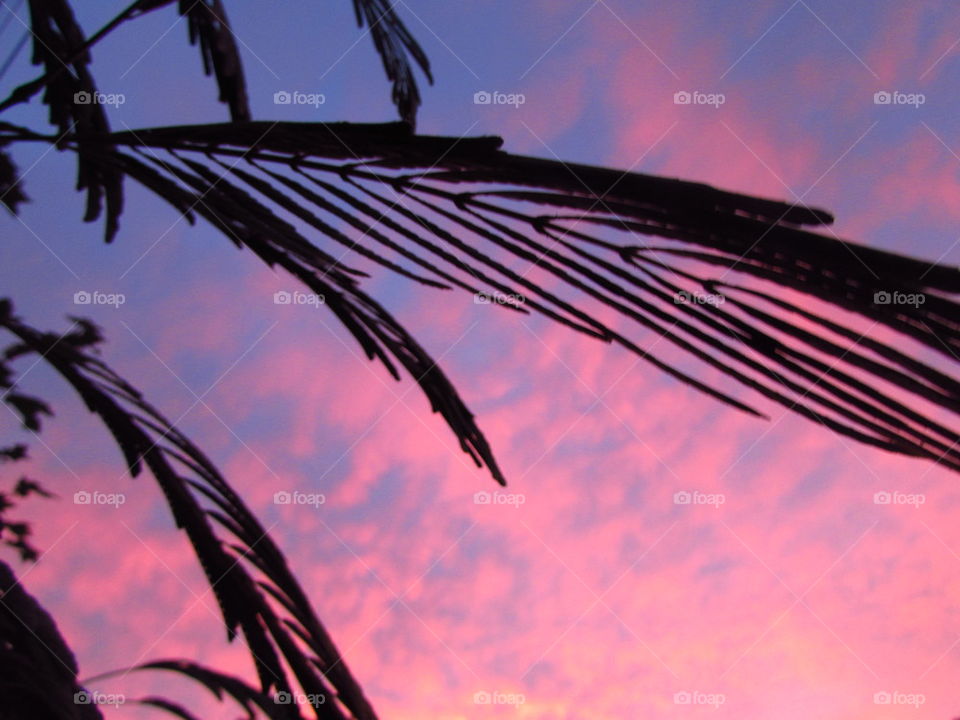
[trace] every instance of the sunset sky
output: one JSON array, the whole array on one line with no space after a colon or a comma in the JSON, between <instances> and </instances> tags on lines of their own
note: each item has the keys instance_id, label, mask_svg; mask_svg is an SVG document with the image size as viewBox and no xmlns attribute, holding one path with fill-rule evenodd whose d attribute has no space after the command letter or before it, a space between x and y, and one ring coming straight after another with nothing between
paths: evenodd
<instances>
[{"instance_id":1,"label":"sunset sky","mask_svg":"<svg viewBox=\"0 0 960 720\"><path fill-rule=\"evenodd\" d=\"M960 715L960 496L956 475L933 464L867 448L773 406L769 422L747 417L667 378L629 354L544 320L474 303L469 294L425 289L376 268L363 283L440 361L487 435L510 484L504 490L473 465L410 377L394 383L324 307L274 305L273 293L298 287L202 222L191 228L165 203L129 182L119 237L105 246L102 224L82 225L84 196L74 191L75 157L38 144L12 150L33 203L5 219L0 281L23 319L41 328L66 329L66 315L88 315L105 329L103 357L207 452L277 540L379 715L385 719L598 718L943 718ZM960 256L960 6L941 2L708 2L399 0L395 8L430 56L435 84L422 82L418 132L447 136L500 135L511 152L700 181L731 190L828 208L838 236L956 266ZM254 678L244 647L227 644L215 599L151 477L130 478L107 433L51 369L22 361L23 389L48 399L57 412L37 440L22 431L9 413L0 414L0 436L30 443L29 473L60 497L23 503L44 557L32 567L3 554L54 617L79 658L81 678L153 659L186 656ZM255 119L379 122L396 119L380 61L347 0L287 3L224 0L243 55ZM226 121L229 116L172 6L123 27L94 49L94 72L102 92L124 94L125 103L107 110L113 129ZM93 683L92 687L133 697L154 692L194 703L203 718L237 717L190 684L155 672ZM77 3L79 21L90 35L129 3ZM36 100L3 116L47 133L46 109ZM2 80L2 96L36 74L25 51ZM323 94L319 107L273 104L278 90ZM79 291L124 294L120 307L74 305ZM323 505L277 505L273 495L281 491L324 494ZM77 491L124 494L121 506L74 504ZM523 105L476 105L475 92L523 94ZM676 92L722 94L719 106L675 104ZM4 58L25 29L15 18L0 36ZM161 716L129 706L103 710L108 718ZM923 98L912 104L876 104L877 91ZM713 496L714 503L677 504L677 492ZM916 501L877 504L877 492ZM0 23L19 4L0 0Z\"/></svg>"}]
</instances>

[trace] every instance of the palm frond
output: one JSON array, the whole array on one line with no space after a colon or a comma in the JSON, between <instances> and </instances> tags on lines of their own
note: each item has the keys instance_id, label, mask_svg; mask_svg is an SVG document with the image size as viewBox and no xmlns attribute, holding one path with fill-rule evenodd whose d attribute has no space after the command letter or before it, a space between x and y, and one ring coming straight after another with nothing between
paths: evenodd
<instances>
[{"instance_id":1,"label":"palm frond","mask_svg":"<svg viewBox=\"0 0 960 720\"><path fill-rule=\"evenodd\" d=\"M759 416L753 404L732 395L727 383L708 382L650 351L641 341L600 319L600 312L612 312L623 325L645 329L734 382L837 433L892 452L926 458L960 471L959 434L938 416L960 412L960 385L955 378L893 342L877 340L857 325L856 317L890 329L951 361L960 347L960 315L954 297L960 290L958 269L886 252L806 229L828 227L833 218L825 211L725 191L697 183L512 155L501 151L499 138L452 138L417 136L403 122L391 125L248 123L150 129L109 135L97 160L147 185L183 212L196 212L268 263L279 265L329 299L331 308L367 351L395 373L391 357L404 365L454 430L466 450L501 479L485 441L452 386L410 335L357 286L357 273L338 262L309 237L326 238L421 282L488 294L512 311L539 313L580 332L627 349L668 375L733 407ZM914 305L884 303L884 297L919 297ZM720 298L723 303L694 301L704 295ZM915 400L930 404L927 412L914 409Z\"/></svg>"},{"instance_id":2,"label":"palm frond","mask_svg":"<svg viewBox=\"0 0 960 720\"><path fill-rule=\"evenodd\" d=\"M193 681L204 687L221 703L229 697L246 712L248 718L265 717L271 720L300 720L301 716L296 706L279 693L269 696L242 679L196 662L176 659L165 659L140 664L133 667L106 673L87 680L88 683L134 672L147 671L160 671L176 673ZM188 720L192 720L194 716L188 713L183 707L164 698L151 698L140 699L141 704L149 704Z\"/></svg>"},{"instance_id":3,"label":"palm frond","mask_svg":"<svg viewBox=\"0 0 960 720\"><path fill-rule=\"evenodd\" d=\"M385 0L353 0L358 26L367 25L376 49L380 56L388 79L392 84L392 99L398 110L402 120L415 128L417 111L421 103L421 98L415 77L411 59L420 67L430 83L433 82L428 57L395 12L396 3Z\"/></svg>"},{"instance_id":4,"label":"palm frond","mask_svg":"<svg viewBox=\"0 0 960 720\"><path fill-rule=\"evenodd\" d=\"M41 81L19 88L11 98L28 97L32 88L45 87L43 102L49 106L49 122L58 128L61 137L74 133L84 136L104 136L110 129L103 106L93 98L99 92L89 68L91 60L86 39L67 0L29 0L33 48L32 63L43 66L45 73ZM123 204L122 175L114 170L91 161L82 144L75 146L78 156L77 189L87 191L86 222L98 220L105 201L106 207L106 238L108 242L115 236Z\"/></svg>"},{"instance_id":5,"label":"palm frond","mask_svg":"<svg viewBox=\"0 0 960 720\"><path fill-rule=\"evenodd\" d=\"M31 541L32 529L28 522L11 519L10 512L18 507L22 501L34 495L49 499L55 496L33 479L21 475L12 486L0 485L0 543L16 550L24 562L35 561L40 553ZM14 373L9 365L10 353L0 353L0 401L14 416L19 418L25 429L35 432L40 429L42 415L51 416L52 412L48 405L38 398L18 391L14 381ZM28 447L21 442L8 445L0 445L0 470L16 469L28 459ZM0 301L0 316L8 311L8 307ZM0 478L7 479L8 473L2 472Z\"/></svg>"},{"instance_id":6,"label":"palm frond","mask_svg":"<svg viewBox=\"0 0 960 720\"><path fill-rule=\"evenodd\" d=\"M205 75L215 74L220 93L219 100L229 106L232 120L240 123L251 119L243 69L237 45L228 21L225 8L221 0L179 0L179 11L188 21L190 43L200 45Z\"/></svg>"},{"instance_id":7,"label":"palm frond","mask_svg":"<svg viewBox=\"0 0 960 720\"><path fill-rule=\"evenodd\" d=\"M90 69L92 46L125 22L171 4L174 0L136 0L88 40L78 23L68 0L29 0L33 46L32 63L43 66L45 72L40 78L20 86L0 105L0 111L29 98L44 89L43 102L49 106L49 120L59 131L61 137L70 134L86 137L103 136L111 130L101 103L97 101L98 89ZM229 106L232 120L242 122L250 119L245 79L238 49L221 0L179 0L179 13L187 18L190 44L199 44L205 73L215 75L220 93L219 99ZM87 190L87 206L84 221L97 221L106 204L106 239L109 243L116 234L123 205L122 175L110 167L92 162L81 143L77 148L78 156L77 190ZM15 212L16 203L26 199L17 183L12 162L0 151L0 190L8 207Z\"/></svg>"},{"instance_id":8,"label":"palm frond","mask_svg":"<svg viewBox=\"0 0 960 720\"><path fill-rule=\"evenodd\" d=\"M90 350L100 339L91 323L75 323L75 328L62 335L39 332L15 317L9 301L0 301L0 325L20 341L5 356L36 353L72 385L89 409L104 422L124 454L131 476L137 476L145 463L163 491L177 526L186 532L221 609L229 641L242 631L260 679L262 693L278 692L291 693L288 668L304 695L328 698L316 716L326 718L368 720L375 717L374 712L309 603L306 595L290 570L283 555L246 505L204 454ZM220 535L218 528L226 530L229 535Z\"/></svg>"}]
</instances>

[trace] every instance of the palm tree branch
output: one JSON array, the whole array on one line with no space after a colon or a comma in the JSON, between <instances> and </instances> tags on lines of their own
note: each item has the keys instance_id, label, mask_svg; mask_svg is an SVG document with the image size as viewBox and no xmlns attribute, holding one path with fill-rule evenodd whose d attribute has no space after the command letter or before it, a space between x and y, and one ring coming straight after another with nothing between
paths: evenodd
<instances>
[{"instance_id":1,"label":"palm tree branch","mask_svg":"<svg viewBox=\"0 0 960 720\"><path fill-rule=\"evenodd\" d=\"M940 415L960 412L960 382L928 361L869 335L869 325L882 325L951 360L960 348L959 272L954 268L871 248L814 231L833 221L828 212L676 180L511 155L500 150L500 139L416 136L405 124L249 123L150 129L111 134L94 150L95 139L77 138L98 161L145 183L181 211L199 214L269 264L279 265L321 295L371 359L378 359L396 377L399 363L421 384L434 409L442 412L467 452L502 480L485 440L451 384L409 334L359 286L362 275L325 251L319 237L356 250L357 255L421 283L522 299L503 304L508 310L539 314L598 339L623 347L665 373L740 410L758 415L760 411L665 355L671 345L721 376L838 433L893 452L923 457L960 470L956 425ZM677 301L685 293L717 293L732 294L724 306ZM623 329L643 327L667 343L656 354ZM917 294L925 303L886 305L876 299L882 293ZM819 305L800 315L790 292L813 297Z\"/></svg>"},{"instance_id":2,"label":"palm tree branch","mask_svg":"<svg viewBox=\"0 0 960 720\"><path fill-rule=\"evenodd\" d=\"M18 357L24 347L38 354L75 388L89 409L104 421L124 454L132 477L138 474L145 463L162 489L178 527L186 531L220 607L230 640L242 630L261 681L262 692L292 692L281 659L289 666L304 692L331 698L318 711L318 717L371 719L376 716L316 615L280 551L267 532L205 455L175 428L132 387L87 349L101 340L88 326L59 337L35 330L14 316L9 302L0 303L0 325L19 339ZM267 599L279 595L290 600L280 606L291 613L290 617L280 617ZM218 524L241 542L239 546L230 543L216 532ZM275 593L262 593L264 582L275 589ZM213 508L202 505L201 498L213 501ZM301 630L290 636L290 622ZM297 643L306 638L305 648Z\"/></svg>"}]
</instances>

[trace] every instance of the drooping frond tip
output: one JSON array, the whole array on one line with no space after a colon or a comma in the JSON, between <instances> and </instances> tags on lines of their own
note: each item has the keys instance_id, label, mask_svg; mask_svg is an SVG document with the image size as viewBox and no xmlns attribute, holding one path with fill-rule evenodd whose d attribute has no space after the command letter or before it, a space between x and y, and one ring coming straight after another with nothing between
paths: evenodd
<instances>
[{"instance_id":1,"label":"drooping frond tip","mask_svg":"<svg viewBox=\"0 0 960 720\"><path fill-rule=\"evenodd\" d=\"M180 0L178 12L188 20L190 44L199 44L205 73L215 75L220 92L219 101L228 104L233 122L245 122L251 119L244 74L238 47L227 17L226 10L221 0Z\"/></svg>"},{"instance_id":2,"label":"drooping frond tip","mask_svg":"<svg viewBox=\"0 0 960 720\"><path fill-rule=\"evenodd\" d=\"M411 127L415 127L417 111L422 102L411 59L420 67L429 82L433 82L429 61L425 53L395 12L396 4L385 0L354 0L354 5L358 26L367 25L376 49L380 56L388 79L392 84L392 99L398 110L401 119Z\"/></svg>"}]
</instances>

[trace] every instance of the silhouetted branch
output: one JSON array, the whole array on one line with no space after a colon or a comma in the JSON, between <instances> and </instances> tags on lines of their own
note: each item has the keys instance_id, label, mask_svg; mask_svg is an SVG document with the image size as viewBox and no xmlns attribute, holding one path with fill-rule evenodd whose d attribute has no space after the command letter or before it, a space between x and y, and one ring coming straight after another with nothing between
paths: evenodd
<instances>
[{"instance_id":1,"label":"silhouetted branch","mask_svg":"<svg viewBox=\"0 0 960 720\"><path fill-rule=\"evenodd\" d=\"M357 285L358 272L340 263L292 224L299 219L314 233L421 283L495 295L512 311L540 313L577 331L625 347L667 374L740 410L759 415L752 406L652 352L590 308L605 307L629 325L647 329L719 373L767 399L852 439L897 453L926 458L960 471L960 434L933 412L960 413L960 385L956 379L845 321L826 318L829 308L852 313L907 336L953 361L960 346L960 308L952 297L960 290L958 269L882 251L803 228L827 226L833 219L826 211L718 190L702 184L512 155L499 150L500 139L414 136L407 125L248 123L149 129L110 134L96 160L143 183L187 215L198 214L271 265L279 265L329 300L329 306L365 349L396 375L397 359L417 381L460 439L462 447L502 480L485 440L452 386L412 337ZM797 307L788 292L801 292L817 301L809 309ZM883 302L892 295L916 298L913 304ZM929 411L915 408L911 399L933 404ZM643 237L663 237L656 245Z\"/></svg>"}]
</instances>

